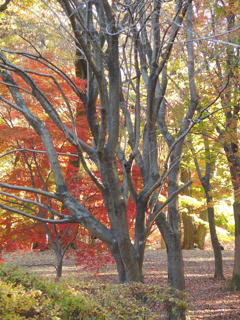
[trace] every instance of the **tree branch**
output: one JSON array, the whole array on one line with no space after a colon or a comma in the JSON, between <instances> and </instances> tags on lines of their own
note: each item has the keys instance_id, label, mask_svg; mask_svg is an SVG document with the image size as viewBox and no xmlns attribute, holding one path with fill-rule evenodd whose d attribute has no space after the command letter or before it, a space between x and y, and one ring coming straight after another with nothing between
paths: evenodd
<instances>
[{"instance_id":1,"label":"tree branch","mask_svg":"<svg viewBox=\"0 0 240 320\"><path fill-rule=\"evenodd\" d=\"M69 223L73 223L74 221L72 217L71 216L67 218L59 220L52 219L48 219L42 218L41 217L32 215L17 209L12 208L8 206L4 205L1 202L0 204L0 208L1 208L8 211L19 214L28 218L32 218L31 219L46 223L57 224Z\"/></svg>"},{"instance_id":2,"label":"tree branch","mask_svg":"<svg viewBox=\"0 0 240 320\"><path fill-rule=\"evenodd\" d=\"M36 153L47 154L47 151L41 150L31 149L25 148L22 148L18 149L12 150L0 155L0 158L2 158L10 154L18 152L31 152ZM76 157L78 158L79 157L78 154L68 153L60 152L56 152L57 155L61 156Z\"/></svg>"},{"instance_id":3,"label":"tree branch","mask_svg":"<svg viewBox=\"0 0 240 320\"><path fill-rule=\"evenodd\" d=\"M55 199L60 201L60 197L57 195L49 192L34 188L28 187L18 186L4 183L0 182L0 187L10 189L24 191L38 194Z\"/></svg>"},{"instance_id":4,"label":"tree branch","mask_svg":"<svg viewBox=\"0 0 240 320\"><path fill-rule=\"evenodd\" d=\"M146 234L149 234L151 227L153 223L161 213L164 208L180 193L186 188L190 186L192 183L192 181L188 181L188 182L183 185L184 186L179 187L176 191L172 193L170 197L168 197L166 201L158 208L156 212L153 212L153 213L149 218L147 222L146 230Z\"/></svg>"},{"instance_id":5,"label":"tree branch","mask_svg":"<svg viewBox=\"0 0 240 320\"><path fill-rule=\"evenodd\" d=\"M0 194L5 196L10 197L23 202L26 203L32 204L47 210L51 212L52 214L57 215L57 216L65 219L65 218L69 217L69 216L62 214L58 212L52 208L39 202L32 200L20 197L17 196L10 193L0 191Z\"/></svg>"}]
</instances>

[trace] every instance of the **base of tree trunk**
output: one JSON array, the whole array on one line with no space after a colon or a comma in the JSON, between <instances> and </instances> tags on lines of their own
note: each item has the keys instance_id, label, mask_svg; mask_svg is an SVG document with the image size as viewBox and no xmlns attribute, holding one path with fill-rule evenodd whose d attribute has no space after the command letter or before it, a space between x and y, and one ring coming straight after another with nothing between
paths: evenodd
<instances>
[{"instance_id":1,"label":"base of tree trunk","mask_svg":"<svg viewBox=\"0 0 240 320\"><path fill-rule=\"evenodd\" d=\"M186 312L185 308L183 308L175 304L176 303L171 303L167 308L167 316L166 320L186 320Z\"/></svg>"},{"instance_id":2,"label":"base of tree trunk","mask_svg":"<svg viewBox=\"0 0 240 320\"><path fill-rule=\"evenodd\" d=\"M231 290L234 290L239 291L240 289L240 276L236 274L234 276L233 274L231 281L230 280L230 284L229 286Z\"/></svg>"},{"instance_id":3,"label":"base of tree trunk","mask_svg":"<svg viewBox=\"0 0 240 320\"><path fill-rule=\"evenodd\" d=\"M222 275L224 274L215 274L214 277L215 280L223 280L226 278Z\"/></svg>"}]
</instances>

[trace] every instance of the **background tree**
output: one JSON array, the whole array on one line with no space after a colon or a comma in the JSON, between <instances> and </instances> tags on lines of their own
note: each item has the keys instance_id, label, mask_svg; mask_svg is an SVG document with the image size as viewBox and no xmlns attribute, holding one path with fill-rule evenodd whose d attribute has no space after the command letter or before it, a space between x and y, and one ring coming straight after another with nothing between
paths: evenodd
<instances>
[{"instance_id":1,"label":"background tree","mask_svg":"<svg viewBox=\"0 0 240 320\"><path fill-rule=\"evenodd\" d=\"M238 148L239 142L238 133L239 107L240 99L238 82L239 80L239 48L235 49L232 45L226 48L226 69L224 70L219 69L219 77L226 77L230 78L228 88L221 100L223 106L225 110L225 132L220 128L220 134L223 138L224 148L229 165L234 194L234 203L233 207L235 223L235 249L234 264L232 280L232 286L236 289L240 289L240 209L239 202L240 204L239 193L239 163ZM227 32L235 28L236 19L235 10L235 2L230 1L222 8L226 10ZM239 44L239 39L228 33L228 41L233 43L237 40Z\"/></svg>"},{"instance_id":2,"label":"background tree","mask_svg":"<svg viewBox=\"0 0 240 320\"><path fill-rule=\"evenodd\" d=\"M235 220L235 261L233 273L233 286L238 288L239 269L239 247L240 243L238 238L238 219L239 213L238 202L238 191L239 187L238 174L238 120L239 98L239 91L237 82L239 78L239 34L238 30L239 14L239 7L237 1L229 1L225 3L217 1L208 8L200 9L201 14L206 16L203 18L207 20L210 18L209 30L214 38L217 34L222 35L222 40L215 39L210 41L212 42L210 50L203 50L206 56L205 61L206 71L211 80L211 84L217 92L220 84L225 88L220 100L221 104L217 107L223 110L223 116L225 120L216 121L216 128L220 135L220 140L222 143L228 161L233 189L234 204L233 208ZM215 63L211 65L209 61L210 56Z\"/></svg>"},{"instance_id":3,"label":"background tree","mask_svg":"<svg viewBox=\"0 0 240 320\"><path fill-rule=\"evenodd\" d=\"M222 247L219 242L216 230L215 217L214 209L214 205L212 193L211 179L213 175L216 161L214 158L213 152L210 151L212 147L209 142L209 138L203 134L204 147L205 159L205 169L203 174L198 161L196 155L194 155L195 152L192 144L190 141L190 147L193 153L194 160L197 172L205 193L206 200L207 206L208 218L211 240L214 253L215 265L215 269L214 278L219 279L224 279L223 271L222 252Z\"/></svg>"}]
</instances>

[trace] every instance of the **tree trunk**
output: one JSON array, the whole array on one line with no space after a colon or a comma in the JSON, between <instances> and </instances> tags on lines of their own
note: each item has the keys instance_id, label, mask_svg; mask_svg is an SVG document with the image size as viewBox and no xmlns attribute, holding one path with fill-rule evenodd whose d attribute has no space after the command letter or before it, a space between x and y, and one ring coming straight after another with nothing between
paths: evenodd
<instances>
[{"instance_id":1,"label":"tree trunk","mask_svg":"<svg viewBox=\"0 0 240 320\"><path fill-rule=\"evenodd\" d=\"M233 208L235 224L235 241L234 260L233 275L232 273L231 285L232 289L236 290L240 290L240 183L239 185L240 177L240 158L232 148L232 144L225 143L224 147L225 153L229 163L230 171L231 175L231 179L234 191L234 201Z\"/></svg>"},{"instance_id":2,"label":"tree trunk","mask_svg":"<svg viewBox=\"0 0 240 320\"><path fill-rule=\"evenodd\" d=\"M194 242L197 246L199 249L204 250L205 246L205 238L208 230L206 226L204 224L200 224L197 229L194 237Z\"/></svg>"},{"instance_id":3,"label":"tree trunk","mask_svg":"<svg viewBox=\"0 0 240 320\"><path fill-rule=\"evenodd\" d=\"M166 245L167 249L168 263L168 281L170 285L173 289L176 288L182 290L185 288L184 277L183 259L182 254L180 238L180 234L176 234L172 232L169 224L164 213L162 212L157 216L155 221L158 228ZM173 301L168 301L167 308L167 320L186 320L186 314L185 309L178 305ZM156 206L156 210L158 210L158 203Z\"/></svg>"},{"instance_id":4,"label":"tree trunk","mask_svg":"<svg viewBox=\"0 0 240 320\"><path fill-rule=\"evenodd\" d=\"M106 206L108 210L112 229L114 236L115 234L116 242L113 246L112 250L117 265L117 269L119 274L119 278L120 282L138 282L142 280L142 273L139 266L138 260L137 253L134 247L131 242L126 215L126 206L124 201L122 200L117 191L117 187L114 191L114 184L111 182L112 188L111 192L107 191L108 194L105 193L104 197Z\"/></svg>"},{"instance_id":5,"label":"tree trunk","mask_svg":"<svg viewBox=\"0 0 240 320\"><path fill-rule=\"evenodd\" d=\"M204 133L203 136L205 151L205 174L203 175L196 157L194 157L194 160L197 172L203 188L204 189L207 206L208 219L211 239L211 241L214 253L215 267L214 278L219 279L224 279L223 271L222 256L221 247L218 238L216 230L215 219L214 214L213 199L211 195L212 188L210 183L214 170L216 160L211 153L211 149L208 138ZM193 147L191 147L193 152L194 153Z\"/></svg>"},{"instance_id":6,"label":"tree trunk","mask_svg":"<svg viewBox=\"0 0 240 320\"><path fill-rule=\"evenodd\" d=\"M235 244L234 259L233 276L232 274L231 287L235 290L240 290L240 202L235 201L233 207L234 211L235 225Z\"/></svg>"},{"instance_id":7,"label":"tree trunk","mask_svg":"<svg viewBox=\"0 0 240 320\"><path fill-rule=\"evenodd\" d=\"M184 269L183 258L182 254L180 237L180 233L173 232L170 227L165 217L164 213L160 213L156 219L156 223L162 235L165 242L167 248L168 270L168 281L171 287L180 290L185 290Z\"/></svg>"},{"instance_id":8,"label":"tree trunk","mask_svg":"<svg viewBox=\"0 0 240 320\"><path fill-rule=\"evenodd\" d=\"M142 280L143 282L144 278L142 271L144 258L145 246L145 213L147 209L147 203L146 201L142 201L139 199L136 206L136 213L135 234L135 250L136 250L139 267L139 270L141 274L141 282Z\"/></svg>"},{"instance_id":9,"label":"tree trunk","mask_svg":"<svg viewBox=\"0 0 240 320\"><path fill-rule=\"evenodd\" d=\"M168 233L165 239L166 244L167 248L168 262L168 280L171 286L176 289L181 290L185 290L184 270L184 266L182 253L181 246L181 233L180 220L178 208L178 198L177 196L168 204L168 217L170 225L170 233ZM169 197L178 189L178 185L179 163L170 171L168 178L168 195ZM177 149L175 154L171 155L171 164L174 164L180 153L181 149Z\"/></svg>"},{"instance_id":10,"label":"tree trunk","mask_svg":"<svg viewBox=\"0 0 240 320\"><path fill-rule=\"evenodd\" d=\"M192 219L191 214L187 213L183 213L182 216L183 227L184 227L183 241L182 248L187 250L195 248L194 247L194 241L195 227Z\"/></svg>"},{"instance_id":11,"label":"tree trunk","mask_svg":"<svg viewBox=\"0 0 240 320\"><path fill-rule=\"evenodd\" d=\"M184 308L182 308L174 303L173 301L167 308L167 316L166 320L186 320L186 313Z\"/></svg>"},{"instance_id":12,"label":"tree trunk","mask_svg":"<svg viewBox=\"0 0 240 320\"><path fill-rule=\"evenodd\" d=\"M56 262L56 267L55 265L56 271L56 276L55 281L57 281L61 278L62 274L63 261L64 255L65 252L62 249L61 244L58 238L58 241L50 241L50 245L55 254Z\"/></svg>"},{"instance_id":13,"label":"tree trunk","mask_svg":"<svg viewBox=\"0 0 240 320\"><path fill-rule=\"evenodd\" d=\"M235 240L234 263L231 285L234 290L240 290L240 195L240 168L239 145L239 113L240 109L239 102L239 89L237 83L239 80L239 72L237 71L239 68L239 61L237 65L237 62L239 58L239 51L236 55L235 49L230 46L226 46L226 59L227 73L229 73L230 79L228 87L225 93L221 98L222 104L225 108L225 132L220 134L224 137L224 150L229 164L231 179L234 191L234 203L233 208L235 223ZM230 10L226 15L228 35L227 36L227 41L230 42L234 40L234 36L229 31L235 28L237 22L234 10ZM238 79L237 82L233 81L233 79ZM230 0L228 4L232 4Z\"/></svg>"},{"instance_id":14,"label":"tree trunk","mask_svg":"<svg viewBox=\"0 0 240 320\"><path fill-rule=\"evenodd\" d=\"M118 274L118 278L120 283L124 283L127 282L127 277L125 267L122 260L119 250L118 246L112 250L112 254L115 260L116 265Z\"/></svg>"},{"instance_id":15,"label":"tree trunk","mask_svg":"<svg viewBox=\"0 0 240 320\"><path fill-rule=\"evenodd\" d=\"M194 243L195 227L191 213L193 212L190 208L187 212L183 212L181 218L182 218L183 228L183 236L182 249L184 249L189 250L194 248ZM191 180L191 175L190 170L183 166L181 166L180 171L180 179L182 183L186 183ZM191 196L191 188L189 187L184 190L183 194L189 196Z\"/></svg>"},{"instance_id":16,"label":"tree trunk","mask_svg":"<svg viewBox=\"0 0 240 320\"><path fill-rule=\"evenodd\" d=\"M116 239L117 243L115 245L114 249L111 250L115 260L118 273L119 281L122 282L142 282L142 270L139 265L137 254L135 249L131 242L128 232L127 228L121 227L123 217L115 217L118 222L118 229L116 229L116 223L115 225L114 234L116 235Z\"/></svg>"},{"instance_id":17,"label":"tree trunk","mask_svg":"<svg viewBox=\"0 0 240 320\"><path fill-rule=\"evenodd\" d=\"M129 236L127 223L124 216L120 216L116 215L115 218L114 228L117 241L118 250L117 255L114 256L117 264L117 268L119 275L119 280L126 282L138 282L142 281L142 272L139 264L136 250L132 244Z\"/></svg>"},{"instance_id":18,"label":"tree trunk","mask_svg":"<svg viewBox=\"0 0 240 320\"><path fill-rule=\"evenodd\" d=\"M207 204L208 218L210 231L211 241L214 253L215 263L215 269L214 278L218 279L219 280L224 279L223 271L222 254L221 248L216 231L215 219L214 214L214 208L212 204L212 197L207 193L206 192Z\"/></svg>"},{"instance_id":19,"label":"tree trunk","mask_svg":"<svg viewBox=\"0 0 240 320\"><path fill-rule=\"evenodd\" d=\"M125 238L121 238L119 242L119 246L122 260L125 268L126 274L126 280L129 282L141 282L142 280L141 274L140 270L136 253L134 248L132 244L131 243L130 239Z\"/></svg>"},{"instance_id":20,"label":"tree trunk","mask_svg":"<svg viewBox=\"0 0 240 320\"><path fill-rule=\"evenodd\" d=\"M64 255L62 253L55 251L56 257L56 281L57 281L61 278L62 274L63 263L63 259Z\"/></svg>"},{"instance_id":21,"label":"tree trunk","mask_svg":"<svg viewBox=\"0 0 240 320\"><path fill-rule=\"evenodd\" d=\"M115 260L118 273L119 280L121 283L126 282L142 282L142 268L140 268L136 251L131 242L130 237L125 234L124 236L124 230L120 227L117 231L115 230L116 237L117 241L117 247L111 250Z\"/></svg>"},{"instance_id":22,"label":"tree trunk","mask_svg":"<svg viewBox=\"0 0 240 320\"><path fill-rule=\"evenodd\" d=\"M141 281L141 274L138 262L136 250L131 242L128 223L126 215L127 211L126 200L123 193L119 179L117 169L117 165L111 154L107 149L101 157L101 167L102 177L105 188L102 193L103 195L105 206L108 212L112 233L115 239L111 244L110 248L114 255L119 275L120 282L137 282Z\"/></svg>"},{"instance_id":23,"label":"tree trunk","mask_svg":"<svg viewBox=\"0 0 240 320\"><path fill-rule=\"evenodd\" d=\"M184 267L182 253L180 239L180 234L174 233L170 234L169 234L166 240L167 251L168 269L168 281L171 286L171 287L175 288L179 290L184 290L185 286L184 275Z\"/></svg>"},{"instance_id":24,"label":"tree trunk","mask_svg":"<svg viewBox=\"0 0 240 320\"><path fill-rule=\"evenodd\" d=\"M199 249L204 250L205 246L205 240L208 230L207 226L203 223L202 224L198 224L200 225L198 226L195 234L194 241L197 245ZM207 212L205 211L200 213L200 219L201 219L207 222L208 218L207 217Z\"/></svg>"}]
</instances>

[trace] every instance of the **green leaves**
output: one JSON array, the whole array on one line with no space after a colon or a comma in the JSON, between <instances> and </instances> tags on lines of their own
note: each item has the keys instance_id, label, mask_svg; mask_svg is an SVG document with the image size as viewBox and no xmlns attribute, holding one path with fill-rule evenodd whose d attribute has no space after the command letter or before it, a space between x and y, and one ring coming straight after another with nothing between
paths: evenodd
<instances>
[{"instance_id":1,"label":"green leaves","mask_svg":"<svg viewBox=\"0 0 240 320\"><path fill-rule=\"evenodd\" d=\"M53 283L41 280L22 271L12 265L7 264L0 267L0 316L1 320L21 320L29 318L39 320L74 320L78 319L87 320L111 320L115 319L122 320L128 319L135 320L155 320L159 319L159 313L154 312L155 306L159 311L159 304L161 304L162 315L169 306L180 308L184 311L187 307L187 298L184 292L175 292L168 288L163 288L156 286L139 283L124 284L120 285L112 284L105 284L94 281L80 282L76 285L76 281L72 282L69 278L66 283Z\"/></svg>"},{"instance_id":2,"label":"green leaves","mask_svg":"<svg viewBox=\"0 0 240 320\"><path fill-rule=\"evenodd\" d=\"M53 320L98 319L104 319L100 311L96 309L96 305L86 297L72 289L60 284L51 283L39 280L32 276L10 265L6 265L0 267L0 318L3 320L21 320L30 318L35 319L47 320L49 319Z\"/></svg>"}]
</instances>

